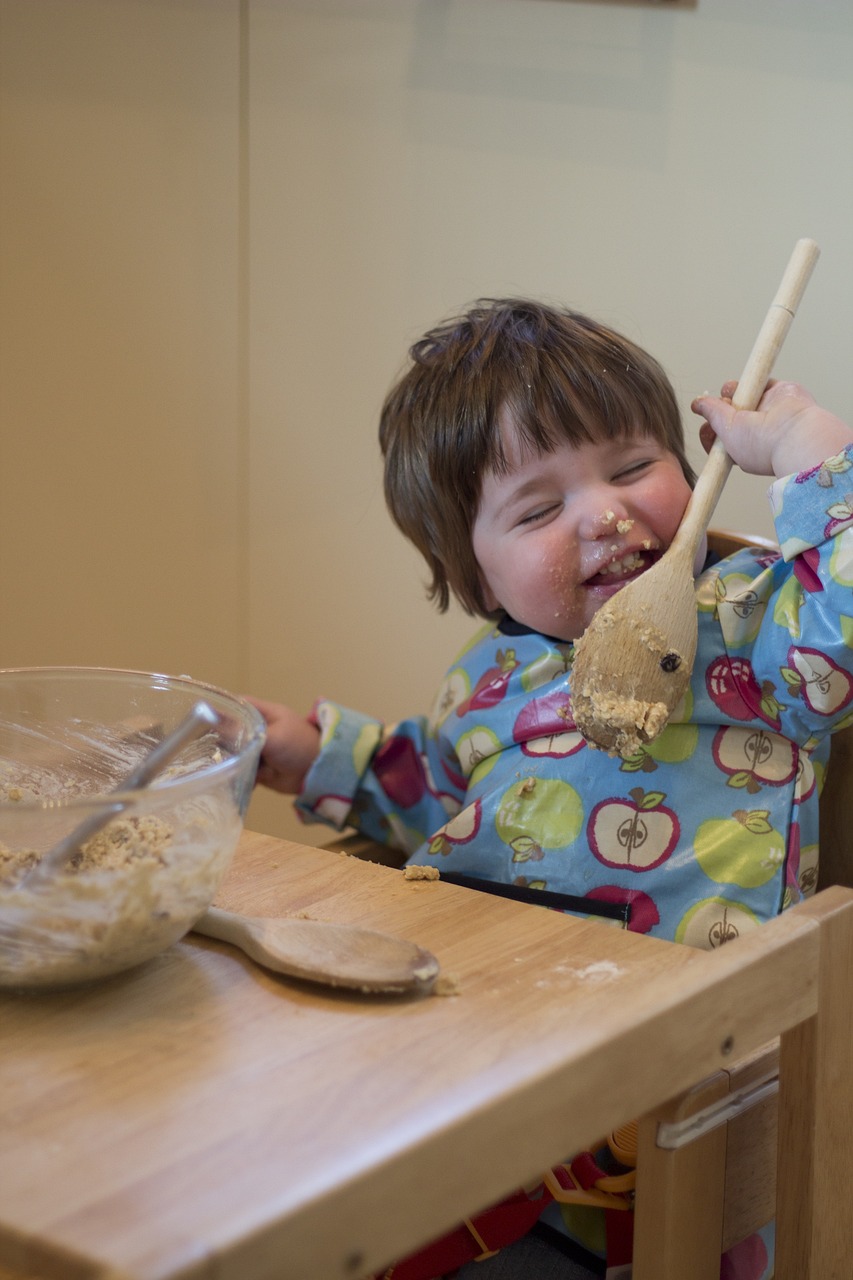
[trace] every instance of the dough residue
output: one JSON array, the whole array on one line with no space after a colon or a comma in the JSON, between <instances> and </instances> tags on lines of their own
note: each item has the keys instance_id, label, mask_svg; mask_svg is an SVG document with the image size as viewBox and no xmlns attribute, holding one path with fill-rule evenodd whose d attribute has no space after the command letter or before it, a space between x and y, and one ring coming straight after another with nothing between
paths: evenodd
<instances>
[{"instance_id":1,"label":"dough residue","mask_svg":"<svg viewBox=\"0 0 853 1280\"><path fill-rule=\"evenodd\" d=\"M593 690L590 694L579 695L572 701L578 728L590 745L605 750L611 755L626 758L637 754L644 744L654 740L666 725L670 709L662 702L649 703L638 699Z\"/></svg>"},{"instance_id":2,"label":"dough residue","mask_svg":"<svg viewBox=\"0 0 853 1280\"><path fill-rule=\"evenodd\" d=\"M403 870L404 879L408 881L433 881L440 879L440 873L438 868L430 865L407 865Z\"/></svg>"},{"instance_id":3,"label":"dough residue","mask_svg":"<svg viewBox=\"0 0 853 1280\"><path fill-rule=\"evenodd\" d=\"M48 881L26 882L25 872L39 861L40 851L0 844L0 987L44 987L84 981L118 972L152 957L182 937L211 903L243 828L238 812L222 797L207 795L164 807L163 817L154 813L118 817L85 844L64 870Z\"/></svg>"}]
</instances>

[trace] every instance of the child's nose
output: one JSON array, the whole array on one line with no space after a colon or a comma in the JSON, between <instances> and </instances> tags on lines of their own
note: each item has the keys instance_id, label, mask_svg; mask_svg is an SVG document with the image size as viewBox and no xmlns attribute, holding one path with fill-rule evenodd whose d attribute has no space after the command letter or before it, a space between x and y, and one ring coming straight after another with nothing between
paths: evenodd
<instances>
[{"instance_id":1,"label":"child's nose","mask_svg":"<svg viewBox=\"0 0 853 1280\"><path fill-rule=\"evenodd\" d=\"M593 541L610 536L619 531L619 525L628 519L626 510L620 502L606 498L590 502L579 525L581 536L587 540Z\"/></svg>"}]
</instances>

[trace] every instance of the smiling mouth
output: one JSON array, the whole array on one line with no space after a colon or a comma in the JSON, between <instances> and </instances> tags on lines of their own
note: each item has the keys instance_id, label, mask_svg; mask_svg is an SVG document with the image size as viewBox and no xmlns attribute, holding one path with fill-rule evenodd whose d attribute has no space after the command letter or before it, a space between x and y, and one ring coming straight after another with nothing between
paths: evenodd
<instances>
[{"instance_id":1,"label":"smiling mouth","mask_svg":"<svg viewBox=\"0 0 853 1280\"><path fill-rule=\"evenodd\" d=\"M591 586L607 585L629 580L647 569L658 558L655 552L633 551L620 558L612 561L605 565L596 573L589 578L586 585Z\"/></svg>"}]
</instances>

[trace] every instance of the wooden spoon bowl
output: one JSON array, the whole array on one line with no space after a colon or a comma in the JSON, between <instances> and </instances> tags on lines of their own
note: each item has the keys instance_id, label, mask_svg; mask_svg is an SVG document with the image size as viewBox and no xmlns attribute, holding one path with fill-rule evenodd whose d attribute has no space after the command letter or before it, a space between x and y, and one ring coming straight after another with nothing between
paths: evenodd
<instances>
[{"instance_id":1,"label":"wooden spoon bowl","mask_svg":"<svg viewBox=\"0 0 853 1280\"><path fill-rule=\"evenodd\" d=\"M656 564L625 586L597 612L575 648L572 670L572 700L575 723L589 744L628 757L659 735L688 688L695 658L698 629L694 582L694 559L732 464L720 440L715 440L672 544ZM820 252L813 240L798 240L777 292L765 318L732 401L737 408L756 408Z\"/></svg>"},{"instance_id":2,"label":"wooden spoon bowl","mask_svg":"<svg viewBox=\"0 0 853 1280\"><path fill-rule=\"evenodd\" d=\"M366 993L429 993L439 972L439 963L432 954L412 942L385 933L349 925L292 917L268 918L248 917L211 907L193 926L194 932L226 942L237 947L262 967L287 976L335 987L351 988Z\"/></svg>"}]
</instances>

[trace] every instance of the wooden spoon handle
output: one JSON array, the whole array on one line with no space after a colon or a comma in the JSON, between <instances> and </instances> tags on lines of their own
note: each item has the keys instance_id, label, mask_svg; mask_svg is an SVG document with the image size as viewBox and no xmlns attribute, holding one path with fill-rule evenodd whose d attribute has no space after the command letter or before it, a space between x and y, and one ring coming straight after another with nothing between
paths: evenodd
<instances>
[{"instance_id":1,"label":"wooden spoon handle","mask_svg":"<svg viewBox=\"0 0 853 1280\"><path fill-rule=\"evenodd\" d=\"M801 239L796 244L775 296L768 310L745 366L732 401L736 408L754 409L759 402L773 366L787 334L820 252L816 243L810 239ZM719 438L714 441L697 482L673 545L679 552L692 560L699 542L707 527L733 463Z\"/></svg>"}]
</instances>

